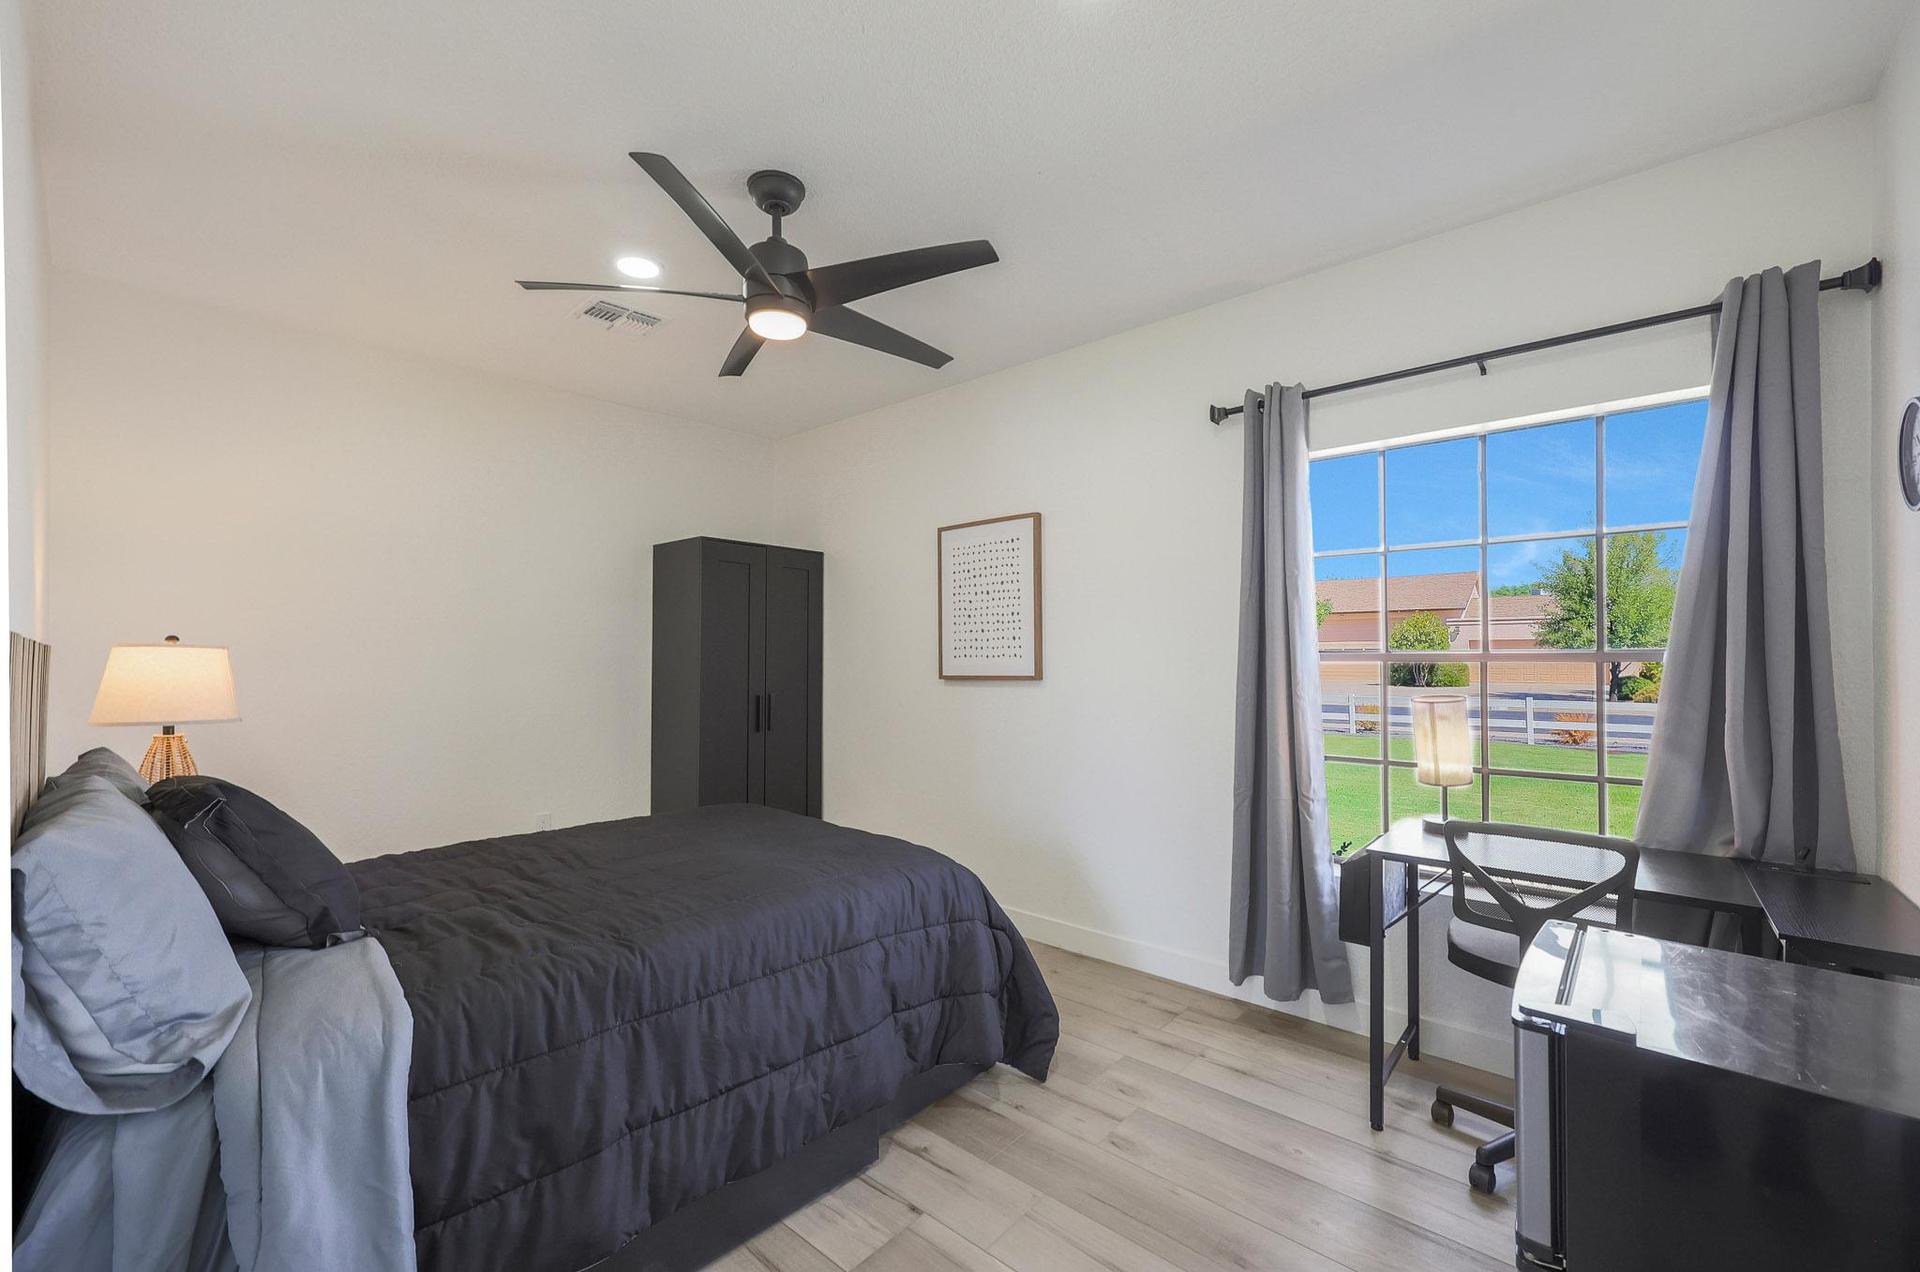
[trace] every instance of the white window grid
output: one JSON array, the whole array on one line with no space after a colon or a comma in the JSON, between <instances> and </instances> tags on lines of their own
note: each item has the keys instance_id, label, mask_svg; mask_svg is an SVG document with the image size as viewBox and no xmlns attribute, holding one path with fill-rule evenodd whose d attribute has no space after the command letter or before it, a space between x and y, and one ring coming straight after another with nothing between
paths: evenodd
<instances>
[{"instance_id":1,"label":"white window grid","mask_svg":"<svg viewBox=\"0 0 1920 1272\"><path fill-rule=\"evenodd\" d=\"M1609 828L1609 787L1643 787L1642 777L1608 773L1606 682L1608 664L1665 662L1667 646L1618 648L1607 645L1607 543L1617 535L1661 531L1688 531L1686 520L1609 526L1606 517L1606 428L1608 416L1637 414L1640 409L1606 412L1586 410L1483 429L1468 435L1476 441L1479 534L1473 538L1389 544L1387 540L1387 455L1460 437L1430 438L1341 451L1339 455L1370 454L1375 458L1378 516L1376 545L1314 552L1314 560L1360 557L1377 557L1381 566L1376 593L1377 650L1320 650L1321 663L1375 664L1380 678L1380 752L1378 757L1326 755L1326 763L1372 766L1379 770L1380 826L1392 824L1391 770L1415 768L1415 761L1394 759L1391 750L1391 666L1425 663L1475 664L1480 725L1475 745L1480 820L1491 820L1492 778L1542 779L1590 785L1594 791L1598 834L1631 833L1632 827ZM1487 439L1498 434L1590 419L1594 421L1595 467L1595 520L1591 530L1533 532L1496 536L1488 534ZM1490 549L1504 544L1592 539L1595 559L1595 647L1589 650L1495 649L1492 644L1492 605L1488 569ZM1596 770L1590 774L1492 766L1491 665L1499 663L1590 663L1593 669ZM1479 648L1471 650L1391 650L1387 648L1391 556L1396 553L1442 549L1478 549ZM1704 394L1674 400L1699 401Z\"/></svg>"}]
</instances>

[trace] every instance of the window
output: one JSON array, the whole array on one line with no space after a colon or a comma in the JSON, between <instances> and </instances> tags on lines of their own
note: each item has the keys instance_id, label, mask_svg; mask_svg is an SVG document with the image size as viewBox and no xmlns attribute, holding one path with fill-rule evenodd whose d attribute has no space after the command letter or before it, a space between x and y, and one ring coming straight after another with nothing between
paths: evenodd
<instances>
[{"instance_id":1,"label":"window","mask_svg":"<svg viewBox=\"0 0 1920 1272\"><path fill-rule=\"evenodd\" d=\"M1456 815L1630 836L1639 808L1706 412L1705 399L1691 398L1648 408L1580 417L1313 460L1309 467L1331 840L1336 854L1361 848L1395 818L1439 812L1441 792L1414 783L1409 700L1421 693L1452 690L1467 696L1476 752L1475 782L1448 795Z\"/></svg>"}]
</instances>

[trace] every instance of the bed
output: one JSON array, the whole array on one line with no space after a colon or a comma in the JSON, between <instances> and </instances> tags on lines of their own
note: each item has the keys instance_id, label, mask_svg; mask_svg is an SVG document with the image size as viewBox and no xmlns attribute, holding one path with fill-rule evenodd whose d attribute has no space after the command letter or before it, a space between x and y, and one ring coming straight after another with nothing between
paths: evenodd
<instances>
[{"instance_id":1,"label":"bed","mask_svg":"<svg viewBox=\"0 0 1920 1272\"><path fill-rule=\"evenodd\" d=\"M879 1133L998 1061L1044 1078L1058 1034L1053 1002L1021 937L973 874L930 849L776 810L740 804L479 842L353 863L368 922L386 948L415 1020L408 1104L419 1267L425 1272L488 1267L571 1270L617 1254L610 1270L695 1267L871 1162Z\"/></svg>"},{"instance_id":2,"label":"bed","mask_svg":"<svg viewBox=\"0 0 1920 1272\"><path fill-rule=\"evenodd\" d=\"M24 1225L16 1225L16 1266L125 1266L94 1244L79 1263L67 1255L108 1217L128 1242L180 1251L174 1266L261 1268L322 1259L329 1266L647 1272L697 1268L866 1166L887 1130L997 1062L1044 1079L1059 1032L1053 1002L1024 942L977 877L932 849L761 807L726 806L473 842L349 863L372 938L318 950L238 950L252 993L245 1020L205 1082L164 1108L120 1118L60 1113Z\"/></svg>"}]
</instances>

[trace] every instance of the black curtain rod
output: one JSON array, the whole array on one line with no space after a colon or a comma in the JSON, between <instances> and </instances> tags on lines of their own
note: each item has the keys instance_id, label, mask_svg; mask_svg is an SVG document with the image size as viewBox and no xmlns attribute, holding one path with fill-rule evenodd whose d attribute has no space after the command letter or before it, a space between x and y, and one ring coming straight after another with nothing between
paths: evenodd
<instances>
[{"instance_id":1,"label":"black curtain rod","mask_svg":"<svg viewBox=\"0 0 1920 1272\"><path fill-rule=\"evenodd\" d=\"M1486 372L1484 362L1716 314L1721 306L1716 302L1471 354L1304 391L1303 397L1308 400L1456 368L1478 365L1483 376ZM1876 257L1865 264L1836 276L1820 280L1819 291L1840 290L1872 292L1882 281L1882 264ZM1244 406L1208 406L1209 419L1215 425L1243 412Z\"/></svg>"}]
</instances>

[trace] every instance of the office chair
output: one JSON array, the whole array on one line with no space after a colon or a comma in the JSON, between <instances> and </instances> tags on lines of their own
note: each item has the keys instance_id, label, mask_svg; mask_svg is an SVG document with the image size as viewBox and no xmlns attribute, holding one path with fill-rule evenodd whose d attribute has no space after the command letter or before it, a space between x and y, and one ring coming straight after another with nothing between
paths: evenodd
<instances>
[{"instance_id":1,"label":"office chair","mask_svg":"<svg viewBox=\"0 0 1920 1272\"><path fill-rule=\"evenodd\" d=\"M1485 980L1513 988L1522 957L1543 925L1554 919L1631 930L1633 885L1640 853L1631 841L1520 825L1447 820L1440 830L1447 843L1455 914L1448 927L1448 961ZM1469 834L1515 841L1515 858L1525 853L1528 875L1567 880L1572 888L1606 870L1605 876L1569 895L1559 892L1524 895L1508 888L1461 850L1460 840ZM1516 1118L1512 1106L1441 1085L1430 1112L1435 1123L1451 1126L1456 1106L1512 1129ZM1470 1186L1487 1195L1495 1191L1495 1164L1513 1158L1515 1135L1511 1129L1478 1147L1468 1175Z\"/></svg>"}]
</instances>

